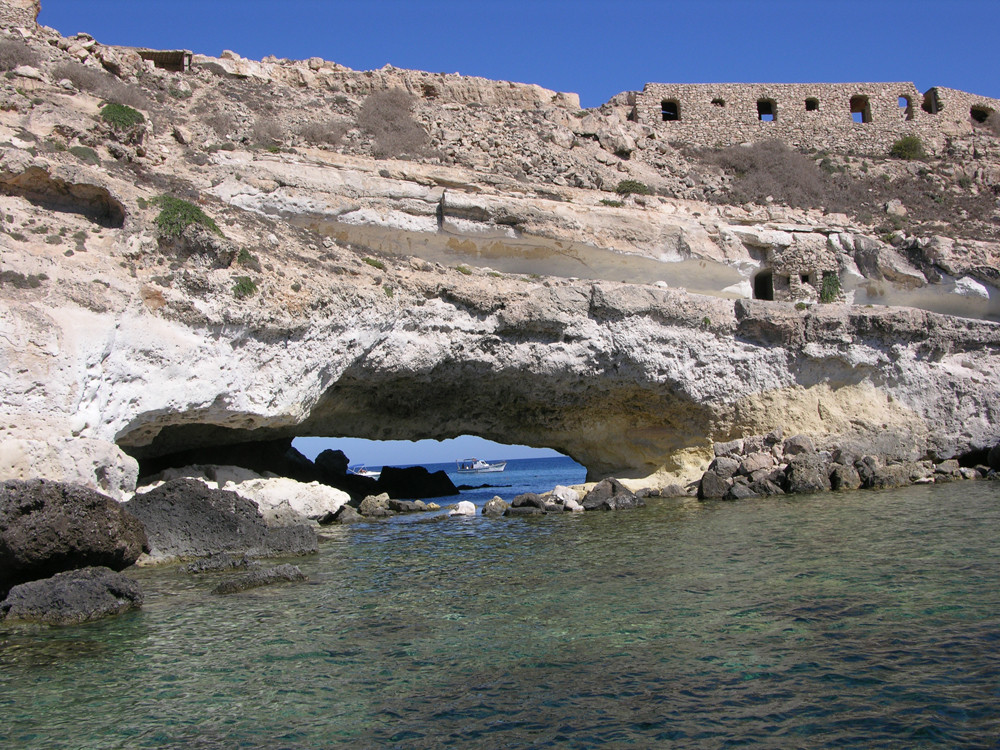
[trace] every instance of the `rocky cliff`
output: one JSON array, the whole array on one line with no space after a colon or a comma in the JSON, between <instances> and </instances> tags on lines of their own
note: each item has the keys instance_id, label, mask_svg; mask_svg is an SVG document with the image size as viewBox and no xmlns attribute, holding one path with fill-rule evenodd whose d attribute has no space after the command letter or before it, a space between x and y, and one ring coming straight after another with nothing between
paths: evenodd
<instances>
[{"instance_id":1,"label":"rocky cliff","mask_svg":"<svg viewBox=\"0 0 1000 750\"><path fill-rule=\"evenodd\" d=\"M984 129L923 161L831 154L803 157L812 169L829 160L845 180L877 179L885 205L812 206L783 196L735 201L740 178L716 158L661 140L653 129L629 121L624 100L582 113L576 98L537 87L392 69L359 73L322 60L292 61L195 57L190 69L165 70L148 54L34 26L35 3L3 15L0 92L0 361L0 477L76 480L120 497L134 488L138 463L179 451L308 435L416 439L475 434L503 442L554 447L586 465L591 475L649 476L651 484L695 476L710 459L710 442L782 428L892 459L951 458L1000 441L1000 301L996 203L1000 142ZM761 274L786 280L765 302Z\"/></svg>"}]
</instances>

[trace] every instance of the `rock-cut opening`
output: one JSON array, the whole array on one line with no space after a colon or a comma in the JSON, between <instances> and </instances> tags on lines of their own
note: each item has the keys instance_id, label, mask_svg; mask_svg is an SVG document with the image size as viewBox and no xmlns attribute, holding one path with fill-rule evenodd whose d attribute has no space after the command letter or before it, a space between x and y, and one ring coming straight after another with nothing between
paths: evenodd
<instances>
[{"instance_id":1,"label":"rock-cut opening","mask_svg":"<svg viewBox=\"0 0 1000 750\"><path fill-rule=\"evenodd\" d=\"M96 185L84 183L72 183L52 175L38 167L31 167L14 176L0 177L0 193L24 198L34 204L47 210L80 214L97 224L109 228L120 228L124 225L125 213L123 205L104 188Z\"/></svg>"}]
</instances>

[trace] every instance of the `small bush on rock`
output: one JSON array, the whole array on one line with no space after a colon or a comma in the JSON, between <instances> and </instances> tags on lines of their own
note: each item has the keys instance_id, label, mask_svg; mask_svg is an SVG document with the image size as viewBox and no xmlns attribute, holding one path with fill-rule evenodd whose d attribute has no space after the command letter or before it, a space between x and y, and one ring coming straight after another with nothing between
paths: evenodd
<instances>
[{"instance_id":1,"label":"small bush on rock","mask_svg":"<svg viewBox=\"0 0 1000 750\"><path fill-rule=\"evenodd\" d=\"M236 282L232 288L234 295L237 299L243 299L254 295L259 290L253 279L247 276L241 276L236 278Z\"/></svg>"},{"instance_id":2,"label":"small bush on rock","mask_svg":"<svg viewBox=\"0 0 1000 750\"><path fill-rule=\"evenodd\" d=\"M145 118L140 112L129 106L112 102L104 106L101 111L101 118L117 130L129 130L145 122Z\"/></svg>"},{"instance_id":3,"label":"small bush on rock","mask_svg":"<svg viewBox=\"0 0 1000 750\"><path fill-rule=\"evenodd\" d=\"M890 150L890 155L896 158L907 160L917 160L926 158L927 154L920 137L910 135L901 138L894 143Z\"/></svg>"},{"instance_id":4,"label":"small bush on rock","mask_svg":"<svg viewBox=\"0 0 1000 750\"><path fill-rule=\"evenodd\" d=\"M12 70L22 65L37 66L39 61L38 54L27 45L22 42L11 39L6 40L0 40L0 70L5 71Z\"/></svg>"},{"instance_id":5,"label":"small bush on rock","mask_svg":"<svg viewBox=\"0 0 1000 750\"><path fill-rule=\"evenodd\" d=\"M336 146L341 141L347 130L346 125L334 120L310 122L301 127L298 135L306 142L318 145Z\"/></svg>"},{"instance_id":6,"label":"small bush on rock","mask_svg":"<svg viewBox=\"0 0 1000 750\"><path fill-rule=\"evenodd\" d=\"M89 164L96 165L100 164L100 159L98 153L92 148L84 146L73 146L67 150L82 161Z\"/></svg>"},{"instance_id":7,"label":"small bush on rock","mask_svg":"<svg viewBox=\"0 0 1000 750\"><path fill-rule=\"evenodd\" d=\"M154 200L160 205L161 210L156 220L158 231L161 238L178 237L189 225L196 224L204 226L216 234L223 236L221 231L214 220L206 214L197 206L187 201L170 196L163 195Z\"/></svg>"},{"instance_id":8,"label":"small bush on rock","mask_svg":"<svg viewBox=\"0 0 1000 750\"><path fill-rule=\"evenodd\" d=\"M839 297L841 289L839 278L836 274L825 274L822 281L822 285L820 293L820 302L829 304L835 302Z\"/></svg>"},{"instance_id":9,"label":"small bush on rock","mask_svg":"<svg viewBox=\"0 0 1000 750\"><path fill-rule=\"evenodd\" d=\"M412 117L411 110L416 101L414 97L401 89L391 89L372 93L365 100L358 115L358 125L366 132L374 137L373 155L377 158L389 158L405 154L416 155L422 152L426 143L427 135L423 129Z\"/></svg>"},{"instance_id":10,"label":"small bush on rock","mask_svg":"<svg viewBox=\"0 0 1000 750\"><path fill-rule=\"evenodd\" d=\"M651 194L650 188L642 182L632 179L627 179L619 182L615 189L616 194L625 196L633 194L642 195L647 195Z\"/></svg>"}]
</instances>

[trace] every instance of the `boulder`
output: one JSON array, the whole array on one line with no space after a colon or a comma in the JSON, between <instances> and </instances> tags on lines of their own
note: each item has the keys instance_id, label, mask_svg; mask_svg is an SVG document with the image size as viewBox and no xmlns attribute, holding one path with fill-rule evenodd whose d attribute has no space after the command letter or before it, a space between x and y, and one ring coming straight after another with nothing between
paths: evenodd
<instances>
[{"instance_id":1,"label":"boulder","mask_svg":"<svg viewBox=\"0 0 1000 750\"><path fill-rule=\"evenodd\" d=\"M831 489L837 491L849 491L858 489L861 485L861 478L856 468L852 465L834 464L830 475Z\"/></svg>"},{"instance_id":2,"label":"boulder","mask_svg":"<svg viewBox=\"0 0 1000 750\"><path fill-rule=\"evenodd\" d=\"M732 456L722 456L714 459L707 469L725 480L735 475L739 469L741 465L740 459Z\"/></svg>"},{"instance_id":3,"label":"boulder","mask_svg":"<svg viewBox=\"0 0 1000 750\"><path fill-rule=\"evenodd\" d=\"M218 553L243 554L254 557L307 554L316 552L318 543L314 529L306 525L269 527L255 504L234 492L209 488L200 481L189 479L175 479L146 493L137 495L124 506L144 524L149 541L151 562L163 562L179 558L200 557Z\"/></svg>"},{"instance_id":4,"label":"boulder","mask_svg":"<svg viewBox=\"0 0 1000 750\"><path fill-rule=\"evenodd\" d=\"M586 511L598 510L618 510L645 507L645 502L633 493L618 480L613 478L609 478L599 481L592 490L586 494L581 504Z\"/></svg>"},{"instance_id":5,"label":"boulder","mask_svg":"<svg viewBox=\"0 0 1000 750\"><path fill-rule=\"evenodd\" d=\"M296 565L284 564L270 568L253 570L243 575L223 582L216 587L212 593L222 595L235 593L278 583L303 581L307 578Z\"/></svg>"},{"instance_id":6,"label":"boulder","mask_svg":"<svg viewBox=\"0 0 1000 750\"><path fill-rule=\"evenodd\" d=\"M698 495L698 499L722 499L727 493L732 483L730 479L721 477L713 471L705 471L699 484Z\"/></svg>"},{"instance_id":7,"label":"boulder","mask_svg":"<svg viewBox=\"0 0 1000 750\"><path fill-rule=\"evenodd\" d=\"M858 472L863 488L871 488L875 474L879 467L877 459L869 454L858 459L854 463L854 467Z\"/></svg>"},{"instance_id":8,"label":"boulder","mask_svg":"<svg viewBox=\"0 0 1000 750\"><path fill-rule=\"evenodd\" d=\"M803 434L790 437L784 441L783 448L783 454L788 457L805 454L814 453L815 449L814 443L810 437Z\"/></svg>"},{"instance_id":9,"label":"boulder","mask_svg":"<svg viewBox=\"0 0 1000 750\"><path fill-rule=\"evenodd\" d=\"M244 497L253 501L263 510L267 507L278 506L285 502L296 512L309 519L317 519L328 513L334 513L351 500L349 494L339 489L315 482L305 483L282 477L253 479L235 484L227 484L222 488L234 491Z\"/></svg>"},{"instance_id":10,"label":"boulder","mask_svg":"<svg viewBox=\"0 0 1000 750\"><path fill-rule=\"evenodd\" d=\"M86 487L38 479L26 481L12 480L0 483L0 596L4 596L12 586L77 568L101 566L120 571L132 564L147 547L146 534L141 523L114 500Z\"/></svg>"},{"instance_id":11,"label":"boulder","mask_svg":"<svg viewBox=\"0 0 1000 750\"><path fill-rule=\"evenodd\" d=\"M380 492L387 493L390 497L397 498L419 499L454 495L458 495L459 491L444 471L430 472L424 467L420 466L402 468L390 467L383 467L377 484Z\"/></svg>"},{"instance_id":12,"label":"boulder","mask_svg":"<svg viewBox=\"0 0 1000 750\"><path fill-rule=\"evenodd\" d=\"M721 443L716 443L712 446L715 457L721 457L725 456L738 455L742 453L744 449L744 440L737 439L732 441Z\"/></svg>"},{"instance_id":13,"label":"boulder","mask_svg":"<svg viewBox=\"0 0 1000 750\"><path fill-rule=\"evenodd\" d=\"M571 512L575 513L582 512L585 510L582 505L578 502L572 499L567 499L563 504L562 508L564 512Z\"/></svg>"},{"instance_id":14,"label":"boulder","mask_svg":"<svg viewBox=\"0 0 1000 750\"><path fill-rule=\"evenodd\" d=\"M531 516L546 515L546 513L543 509L533 506L520 506L518 507L510 507L502 514L506 517Z\"/></svg>"},{"instance_id":15,"label":"boulder","mask_svg":"<svg viewBox=\"0 0 1000 750\"><path fill-rule=\"evenodd\" d=\"M685 497L690 494L686 488L680 484L672 483L661 488L658 495L662 498L674 498Z\"/></svg>"},{"instance_id":16,"label":"boulder","mask_svg":"<svg viewBox=\"0 0 1000 750\"><path fill-rule=\"evenodd\" d=\"M785 493L781 487L769 477L765 477L751 482L749 488L755 493L760 496L780 495Z\"/></svg>"},{"instance_id":17,"label":"boulder","mask_svg":"<svg viewBox=\"0 0 1000 750\"><path fill-rule=\"evenodd\" d=\"M814 454L802 453L791 460L786 470L786 490L791 493L805 493L827 491L831 490L830 471L829 465L825 459Z\"/></svg>"},{"instance_id":18,"label":"boulder","mask_svg":"<svg viewBox=\"0 0 1000 750\"><path fill-rule=\"evenodd\" d=\"M768 452L758 452L747 455L740 464L738 474L751 475L758 471L772 469L775 465L774 457Z\"/></svg>"},{"instance_id":19,"label":"boulder","mask_svg":"<svg viewBox=\"0 0 1000 750\"><path fill-rule=\"evenodd\" d=\"M547 510L547 504L541 496L535 493L525 493L515 497L512 501L510 505L515 508L520 507L530 506L539 508L543 510Z\"/></svg>"},{"instance_id":20,"label":"boulder","mask_svg":"<svg viewBox=\"0 0 1000 750\"><path fill-rule=\"evenodd\" d=\"M386 504L389 510L399 513L404 513L423 512L428 510L427 504L419 500L412 501L408 500L403 500L389 499Z\"/></svg>"},{"instance_id":21,"label":"boulder","mask_svg":"<svg viewBox=\"0 0 1000 750\"><path fill-rule=\"evenodd\" d=\"M892 464L887 466L877 467L873 474L869 485L871 489L886 489L906 486L911 484L911 466L907 464Z\"/></svg>"},{"instance_id":22,"label":"boulder","mask_svg":"<svg viewBox=\"0 0 1000 750\"><path fill-rule=\"evenodd\" d=\"M493 518L498 518L504 515L504 512L511 506L499 496L494 496L491 500L486 503L482 509L481 514L486 517Z\"/></svg>"},{"instance_id":23,"label":"boulder","mask_svg":"<svg viewBox=\"0 0 1000 750\"><path fill-rule=\"evenodd\" d=\"M574 489L560 485L558 485L551 491L550 495L559 502L563 504L569 501L579 503L580 499L580 494Z\"/></svg>"},{"instance_id":24,"label":"boulder","mask_svg":"<svg viewBox=\"0 0 1000 750\"><path fill-rule=\"evenodd\" d=\"M960 465L958 461L954 459L948 459L936 465L934 470L936 474L940 474L950 476L955 476L960 475Z\"/></svg>"},{"instance_id":25,"label":"boulder","mask_svg":"<svg viewBox=\"0 0 1000 750\"><path fill-rule=\"evenodd\" d=\"M758 496L758 493L753 490L751 486L742 482L734 482L725 496L725 499L734 500L740 500Z\"/></svg>"},{"instance_id":26,"label":"boulder","mask_svg":"<svg viewBox=\"0 0 1000 750\"><path fill-rule=\"evenodd\" d=\"M378 495L370 495L364 498L359 506L358 511L362 516L369 517L386 517L394 515L394 511L389 509L388 504L390 499L388 494L384 493Z\"/></svg>"},{"instance_id":27,"label":"boulder","mask_svg":"<svg viewBox=\"0 0 1000 750\"><path fill-rule=\"evenodd\" d=\"M51 577L14 586L5 600L0 603L0 619L8 621L32 622L56 625L74 625L118 614L142 605L143 595L139 584L131 578L105 567L86 567L81 569L62 572Z\"/></svg>"},{"instance_id":28,"label":"boulder","mask_svg":"<svg viewBox=\"0 0 1000 750\"><path fill-rule=\"evenodd\" d=\"M476 506L470 501L460 501L450 510L449 515L452 516L476 516Z\"/></svg>"},{"instance_id":29,"label":"boulder","mask_svg":"<svg viewBox=\"0 0 1000 750\"><path fill-rule=\"evenodd\" d=\"M325 475L336 476L343 476L347 474L349 463L348 457L342 451L338 450L326 449L318 454L314 461L315 466Z\"/></svg>"},{"instance_id":30,"label":"boulder","mask_svg":"<svg viewBox=\"0 0 1000 750\"><path fill-rule=\"evenodd\" d=\"M354 508L348 505L344 505L335 515L334 513L333 521L340 524L347 524L361 522L365 520L363 516Z\"/></svg>"}]
</instances>

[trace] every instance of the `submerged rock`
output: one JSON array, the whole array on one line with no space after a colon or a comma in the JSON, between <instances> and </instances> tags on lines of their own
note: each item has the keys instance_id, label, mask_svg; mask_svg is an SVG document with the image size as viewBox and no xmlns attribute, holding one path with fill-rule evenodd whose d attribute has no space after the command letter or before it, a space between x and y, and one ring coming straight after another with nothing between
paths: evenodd
<instances>
[{"instance_id":1,"label":"submerged rock","mask_svg":"<svg viewBox=\"0 0 1000 750\"><path fill-rule=\"evenodd\" d=\"M0 597L16 584L47 577L63 571L92 566L101 566L120 571L133 564L147 546L146 534L141 523L114 500L88 488L44 480L0 482Z\"/></svg>"},{"instance_id":2,"label":"submerged rock","mask_svg":"<svg viewBox=\"0 0 1000 750\"><path fill-rule=\"evenodd\" d=\"M234 492L210 489L200 481L188 479L176 479L143 494L137 495L124 507L144 523L150 546L150 561L161 562L177 558L198 557L221 553L262 557L307 554L317 552L318 540L314 528L306 525L270 527L254 503Z\"/></svg>"},{"instance_id":3,"label":"submerged rock","mask_svg":"<svg viewBox=\"0 0 1000 750\"><path fill-rule=\"evenodd\" d=\"M4 601L0 603L0 618L9 621L31 622L55 625L70 625L83 623L122 613L142 605L143 595L139 584L131 578L105 567L87 567L82 569L63 572L49 578L28 582L13 587Z\"/></svg>"},{"instance_id":4,"label":"submerged rock","mask_svg":"<svg viewBox=\"0 0 1000 750\"><path fill-rule=\"evenodd\" d=\"M303 581L307 578L296 565L284 564L271 568L254 570L242 576L222 582L213 590L213 594L226 595L278 583Z\"/></svg>"}]
</instances>

